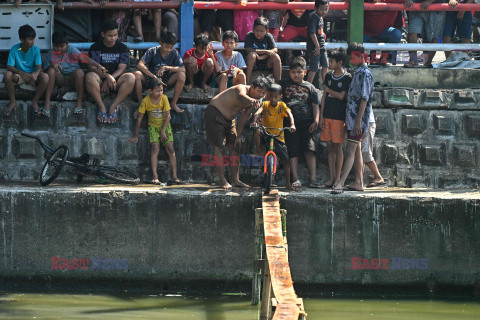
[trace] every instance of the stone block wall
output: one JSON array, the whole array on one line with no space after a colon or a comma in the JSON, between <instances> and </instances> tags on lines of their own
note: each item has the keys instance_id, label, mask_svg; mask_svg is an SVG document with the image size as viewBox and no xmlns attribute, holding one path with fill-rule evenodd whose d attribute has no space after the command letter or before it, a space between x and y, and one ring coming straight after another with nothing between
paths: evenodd
<instances>
[{"instance_id":1,"label":"stone block wall","mask_svg":"<svg viewBox=\"0 0 480 320\"><path fill-rule=\"evenodd\" d=\"M377 125L374 154L381 172L391 186L407 187L411 186L448 187L477 185L479 181L480 115L480 90L423 90L400 88L377 88L375 93L374 110ZM44 161L42 151L35 141L20 135L22 131L36 134L49 144L54 146L68 145L71 156L79 156L86 152L108 164L130 169L144 179L150 179L150 149L145 120L141 130L138 144L130 144L126 140L133 135L135 122L132 116L139 104L129 100L121 104L119 122L115 124L99 124L96 120L96 107L90 102L85 103L86 115L78 116L73 114L74 102L62 100L63 92L58 101L52 102L51 119L41 119L31 116L31 103L26 100L20 101L13 115L7 119L0 119L0 180L37 179ZM213 149L207 146L203 120L203 110L214 93L206 94L195 89L184 98L180 107L186 110L181 114L173 114L172 123L179 174L184 181L212 182L215 177L213 167L202 165L202 154L213 153ZM325 144L319 141L320 133L317 133L318 176L321 181L329 177ZM258 166L243 166L240 171L241 177L247 181L260 182L262 169ZM168 180L170 176L167 153L161 148L159 159L159 172L161 180ZM243 140L242 154L253 154L255 150L251 131L247 128ZM309 182L305 165L301 165L300 175L304 182ZM61 177L68 178L72 176L67 167ZM279 171L278 180L282 185L283 171ZM0 100L1 110L9 102ZM107 106L112 97L106 97ZM190 104L193 100L198 104Z\"/></svg>"}]
</instances>

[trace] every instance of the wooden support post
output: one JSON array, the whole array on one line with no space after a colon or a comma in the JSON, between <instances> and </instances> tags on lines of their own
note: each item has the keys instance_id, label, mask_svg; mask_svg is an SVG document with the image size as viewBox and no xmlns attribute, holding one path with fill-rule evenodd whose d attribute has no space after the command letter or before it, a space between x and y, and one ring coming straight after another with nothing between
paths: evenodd
<instances>
[{"instance_id":1,"label":"wooden support post","mask_svg":"<svg viewBox=\"0 0 480 320\"><path fill-rule=\"evenodd\" d=\"M358 42L363 43L364 18L364 0L351 0L350 3L348 13L348 43L350 44L354 42Z\"/></svg>"},{"instance_id":2,"label":"wooden support post","mask_svg":"<svg viewBox=\"0 0 480 320\"><path fill-rule=\"evenodd\" d=\"M260 301L261 297L262 273L262 268L259 263L263 259L264 253L264 244L263 219L262 208L256 208L255 211L255 230L254 241L255 251L254 272L252 282L252 296L251 305L258 305Z\"/></svg>"},{"instance_id":3,"label":"wooden support post","mask_svg":"<svg viewBox=\"0 0 480 320\"><path fill-rule=\"evenodd\" d=\"M268 262L266 258L265 263L263 281L262 294L261 309L260 316L260 320L269 320L273 318L272 306L273 290Z\"/></svg>"}]
</instances>

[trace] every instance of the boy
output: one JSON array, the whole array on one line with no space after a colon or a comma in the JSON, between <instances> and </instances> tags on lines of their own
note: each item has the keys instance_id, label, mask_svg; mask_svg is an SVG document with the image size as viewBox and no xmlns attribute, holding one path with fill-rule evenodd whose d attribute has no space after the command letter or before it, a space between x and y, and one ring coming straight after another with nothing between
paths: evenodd
<instances>
[{"instance_id":1,"label":"boy","mask_svg":"<svg viewBox=\"0 0 480 320\"><path fill-rule=\"evenodd\" d=\"M168 86L175 86L171 103L171 107L175 112L180 113L184 111L177 106L177 101L184 86L186 77L182 59L179 53L174 47L177 41L176 35L169 31L164 31L161 35L158 46L148 49L137 65L138 71L135 72L135 89L138 102L142 101L143 91L143 86L150 87L148 82L156 78L160 78L163 83Z\"/></svg>"},{"instance_id":2,"label":"boy","mask_svg":"<svg viewBox=\"0 0 480 320\"><path fill-rule=\"evenodd\" d=\"M168 154L172 172L172 178L171 183L176 184L181 183L177 176L176 157L173 145L173 135L170 123L171 118L170 107L167 96L163 94L163 86L160 79L154 78L150 81L149 93L142 101L138 111L139 114L137 120L134 137L128 139L129 143L138 143L139 131L144 114L148 112L148 126L151 148L151 166L153 178L151 183L158 185L161 184L158 178L157 168L158 164L158 156L160 148L160 142L164 146Z\"/></svg>"},{"instance_id":3,"label":"boy","mask_svg":"<svg viewBox=\"0 0 480 320\"><path fill-rule=\"evenodd\" d=\"M225 91L228 87L240 84L246 84L246 77L243 71L246 66L244 59L241 53L237 51L234 51L238 43L238 36L235 31L230 30L223 33L222 38L223 51L218 51L215 55L219 65L219 70L215 70L220 73L218 77L216 77L214 81L218 85L219 93Z\"/></svg>"},{"instance_id":4,"label":"boy","mask_svg":"<svg viewBox=\"0 0 480 320\"><path fill-rule=\"evenodd\" d=\"M129 50L126 45L118 41L118 28L117 23L113 20L105 20L101 27L101 39L92 45L89 50L89 56L99 64L105 67L107 73L93 65L89 65L90 71L85 77L85 80L87 92L91 95L97 104L98 111L97 120L101 123L116 123L118 119L118 105L132 92L135 82L135 76L131 73L125 73L129 60ZM113 92L117 93L115 98L108 111L101 97L101 91L106 93Z\"/></svg>"},{"instance_id":5,"label":"boy","mask_svg":"<svg viewBox=\"0 0 480 320\"><path fill-rule=\"evenodd\" d=\"M343 48L339 50L334 50L329 53L329 67L332 71L325 76L325 82L323 86L323 93L320 112L321 140L327 142L329 171L330 175L329 180L320 187L331 188L339 181L343 162L343 150L342 146L345 140L346 94L351 83L352 77L343 67L346 61L346 54Z\"/></svg>"},{"instance_id":6,"label":"boy","mask_svg":"<svg viewBox=\"0 0 480 320\"><path fill-rule=\"evenodd\" d=\"M24 25L19 28L18 32L21 43L14 45L10 50L7 63L7 70L4 75L4 82L7 90L7 94L10 102L4 110L4 116L8 117L16 106L16 101L15 96L14 85L28 84L36 87L34 98L32 100L32 108L35 115L41 115L41 109L38 102L47 87L49 79L47 74L42 73L42 65L40 49L34 45L36 34L35 30L29 25Z\"/></svg>"},{"instance_id":7,"label":"boy","mask_svg":"<svg viewBox=\"0 0 480 320\"><path fill-rule=\"evenodd\" d=\"M472 33L472 25L473 17L471 11L446 11L446 17L443 32L442 43L450 43L452 39L455 35L461 39L462 43L471 43ZM475 0L458 0L458 3L475 3ZM451 4L452 7L456 6L456 1L452 1ZM445 53L447 59L449 56L451 52L447 51Z\"/></svg>"},{"instance_id":8,"label":"boy","mask_svg":"<svg viewBox=\"0 0 480 320\"><path fill-rule=\"evenodd\" d=\"M49 77L49 80L45 95L45 105L42 109L42 114L47 117L50 117L50 99L55 85L60 86L67 85L71 87L74 86L77 93L77 98L76 107L74 111L75 114L82 114L84 111L83 103L84 87L84 73L80 66L79 62L87 63L96 67L101 73L106 74L107 70L102 66L88 57L87 53L82 54L78 49L68 44L68 40L64 32L55 32L52 36L52 41L54 50L49 50L46 56L47 73Z\"/></svg>"},{"instance_id":9,"label":"boy","mask_svg":"<svg viewBox=\"0 0 480 320\"><path fill-rule=\"evenodd\" d=\"M213 46L211 45L207 35L204 34L200 34L194 37L194 48L186 51L183 58L186 70L187 82L185 86L185 90L190 90L194 84L200 87L206 92L210 91L211 87L207 84L211 83L212 77L215 70L219 70L219 66L216 58L213 52Z\"/></svg>"},{"instance_id":10,"label":"boy","mask_svg":"<svg viewBox=\"0 0 480 320\"><path fill-rule=\"evenodd\" d=\"M290 109L286 105L284 102L280 101L282 97L282 87L277 84L272 84L268 90L268 93L270 101L264 101L254 115L253 123L258 123L259 116L262 115L262 123L264 127L279 128L283 128L283 121L285 117L288 117L290 121L290 132L295 132L296 128L295 129L294 119ZM296 190L291 186L290 173L290 167L287 149L285 143L284 134L282 131L282 134L274 139L274 151L280 161L284 166L284 171L286 179L286 189L291 190ZM254 136L257 153L264 156L266 152L265 147L269 144L270 138L264 134L262 130L258 129L254 132ZM268 129L266 130L271 134L278 134L278 130Z\"/></svg>"},{"instance_id":11,"label":"boy","mask_svg":"<svg viewBox=\"0 0 480 320\"><path fill-rule=\"evenodd\" d=\"M279 82L281 75L281 68L282 70L281 59L277 53L278 51L274 38L270 33L267 33L269 23L267 19L263 17L255 18L253 31L247 33L245 40L245 50L247 53L247 62L246 79L248 83L254 68L258 70L268 70L273 68L273 74L275 81Z\"/></svg>"},{"instance_id":12,"label":"boy","mask_svg":"<svg viewBox=\"0 0 480 320\"><path fill-rule=\"evenodd\" d=\"M356 181L349 185L349 190L363 191L363 162L361 148L361 142L364 134L368 129L374 91L374 85L372 75L365 62L365 50L362 44L354 42L348 46L347 53L350 58L350 62L353 66L358 67L355 72L347 95L346 121L345 122L348 135L347 138L347 145L345 151L345 159L340 179L333 187L332 194L338 194L343 193L343 187L348 174L354 165Z\"/></svg>"},{"instance_id":13,"label":"boy","mask_svg":"<svg viewBox=\"0 0 480 320\"><path fill-rule=\"evenodd\" d=\"M234 86L215 96L204 110L204 115L207 138L208 143L214 145L215 151L215 159L223 159L223 149L226 144L229 149L230 156L238 157L241 146L241 135L245 125L250 117L253 110L259 108L259 100L265 96L266 91L270 84L266 78L259 77L253 81L252 86L242 85ZM233 185L237 187L250 187L239 180L239 176L238 163L233 163L231 167L232 173ZM220 179L220 186L226 190L233 188L232 186L225 178L223 168L220 164L215 166ZM240 112L243 112L239 120L238 133L235 124L235 119Z\"/></svg>"},{"instance_id":14,"label":"boy","mask_svg":"<svg viewBox=\"0 0 480 320\"><path fill-rule=\"evenodd\" d=\"M309 16L307 27L307 49L309 60L309 71L307 77L307 82L313 83L314 78L319 68L319 64L321 67L321 76L323 83L325 80L325 76L328 70L328 62L325 47L325 42L324 23L323 19L328 12L329 8L329 0L315 0L315 9Z\"/></svg>"},{"instance_id":15,"label":"boy","mask_svg":"<svg viewBox=\"0 0 480 320\"><path fill-rule=\"evenodd\" d=\"M298 177L298 158L304 152L310 176L310 187L315 189L319 187L316 177L316 169L315 144L313 138L313 133L318 129L319 123L319 101L318 92L312 84L303 80L306 73L306 61L301 57L296 57L291 64L288 79L281 80L279 83L282 87L283 95L283 100L290 108L294 117L296 126L296 132L285 132L286 144L290 161L293 184L292 182L292 187L301 187L301 183Z\"/></svg>"}]
</instances>

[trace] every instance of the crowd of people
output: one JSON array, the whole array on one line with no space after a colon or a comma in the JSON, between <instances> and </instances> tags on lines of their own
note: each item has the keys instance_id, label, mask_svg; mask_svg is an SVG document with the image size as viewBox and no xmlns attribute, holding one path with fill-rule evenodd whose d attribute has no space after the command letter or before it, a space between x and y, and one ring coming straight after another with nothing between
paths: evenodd
<instances>
[{"instance_id":1,"label":"crowd of people","mask_svg":"<svg viewBox=\"0 0 480 320\"><path fill-rule=\"evenodd\" d=\"M301 155L305 156L310 175L309 186L313 188L330 188L335 195L347 189L361 191L364 185L363 178L364 164L373 172L375 178L368 186L376 186L385 184L373 158L372 147L376 121L372 112L373 82L363 44L352 43L347 50L326 51L325 42L324 19L329 11L329 0L316 0L314 10L292 10L284 13L280 10L256 11L202 10L198 16L200 31L194 36L194 46L182 56L175 48L178 31L169 25L162 32L160 10L134 12L134 21L139 33L137 41L142 41L142 14L152 14L160 44L147 50L136 65L136 70L129 70L130 50L121 41L122 24L112 19L103 20L99 38L85 54L69 44L68 37L64 32L55 32L52 37L52 48L43 57L35 44L36 32L30 25L24 25L17 31L21 42L10 49L4 80L10 102L3 111L3 117L9 117L16 106L15 85L27 83L37 88L32 103L32 112L38 116L50 118L50 99L55 86L72 86L78 94L74 114L84 114L84 90L90 94L97 106L97 122L114 125L118 120L120 103L133 92L140 106L135 115L137 122L135 136L128 141L137 142L143 115L147 113L151 151L152 183L159 184L157 165L160 145L164 146L170 158L173 182L178 183L170 110L179 113L184 112L177 104L183 90L188 91L195 85L208 92L215 86L219 91L205 110L205 122L208 141L215 146L215 156L222 159L224 146L228 147L232 156L238 155L243 128L254 113L254 123L263 123L273 127L283 127L284 118L291 129L275 139L275 150L284 166L288 190L302 187L298 175L298 160ZM433 41L442 34L450 39L457 29L463 39L470 39L464 22L466 13L447 14L440 12L411 12L409 27L409 41L416 41L417 34L423 34L425 41ZM394 11L366 11L364 42L374 38L390 42L400 41L401 32L393 27L398 21L399 13ZM290 62L289 78L282 79L282 62L275 41L290 41L298 37L306 38L307 45L306 57L294 56ZM321 129L321 140L327 143L330 178L323 185L317 181L315 147L313 136L317 129ZM222 37L223 50L214 52L209 36L212 27L218 24L224 31ZM265 153L265 136L258 130L255 134L256 149L259 154ZM251 79L253 70L270 70L273 79L269 80L262 77ZM225 178L223 167L219 165L217 170L222 187L227 189L233 187ZM238 166L232 166L233 186L246 187L238 178ZM312 83L318 70L323 92L322 98ZM351 185L344 186L346 178L353 166L356 179ZM103 102L102 93L113 93L115 98L108 106ZM173 87L173 96L170 102L163 92L166 87ZM411 53L408 66L418 65L416 53ZM245 54L235 50L239 41L245 41ZM356 67L353 76L345 70L347 62ZM434 0L421 2L425 8ZM44 104L40 107L39 100L44 94ZM450 0L450 6L456 6L456 0ZM235 121L240 111L238 126ZM431 64L430 55L425 64ZM144 97L145 88L150 92ZM384 0L395 3L400 0ZM406 7L412 4L407 0Z\"/></svg>"}]
</instances>

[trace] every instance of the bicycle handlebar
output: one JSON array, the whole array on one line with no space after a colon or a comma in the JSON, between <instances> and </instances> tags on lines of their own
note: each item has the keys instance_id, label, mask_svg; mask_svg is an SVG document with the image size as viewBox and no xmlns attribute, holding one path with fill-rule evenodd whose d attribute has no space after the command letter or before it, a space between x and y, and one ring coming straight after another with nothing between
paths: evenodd
<instances>
[{"instance_id":1,"label":"bicycle handlebar","mask_svg":"<svg viewBox=\"0 0 480 320\"><path fill-rule=\"evenodd\" d=\"M21 135L27 137L35 139L39 143L43 150L50 152L54 151L53 150L52 148L43 143L39 137L29 134L22 132L21 131Z\"/></svg>"},{"instance_id":2,"label":"bicycle handlebar","mask_svg":"<svg viewBox=\"0 0 480 320\"><path fill-rule=\"evenodd\" d=\"M262 129L263 132L268 136L272 137L276 137L280 136L283 132L283 131L290 130L290 127L279 128L269 127L265 127L262 125L251 125L251 128L258 128ZM267 129L277 130L281 130L280 131L277 135L272 134L267 131Z\"/></svg>"}]
</instances>

